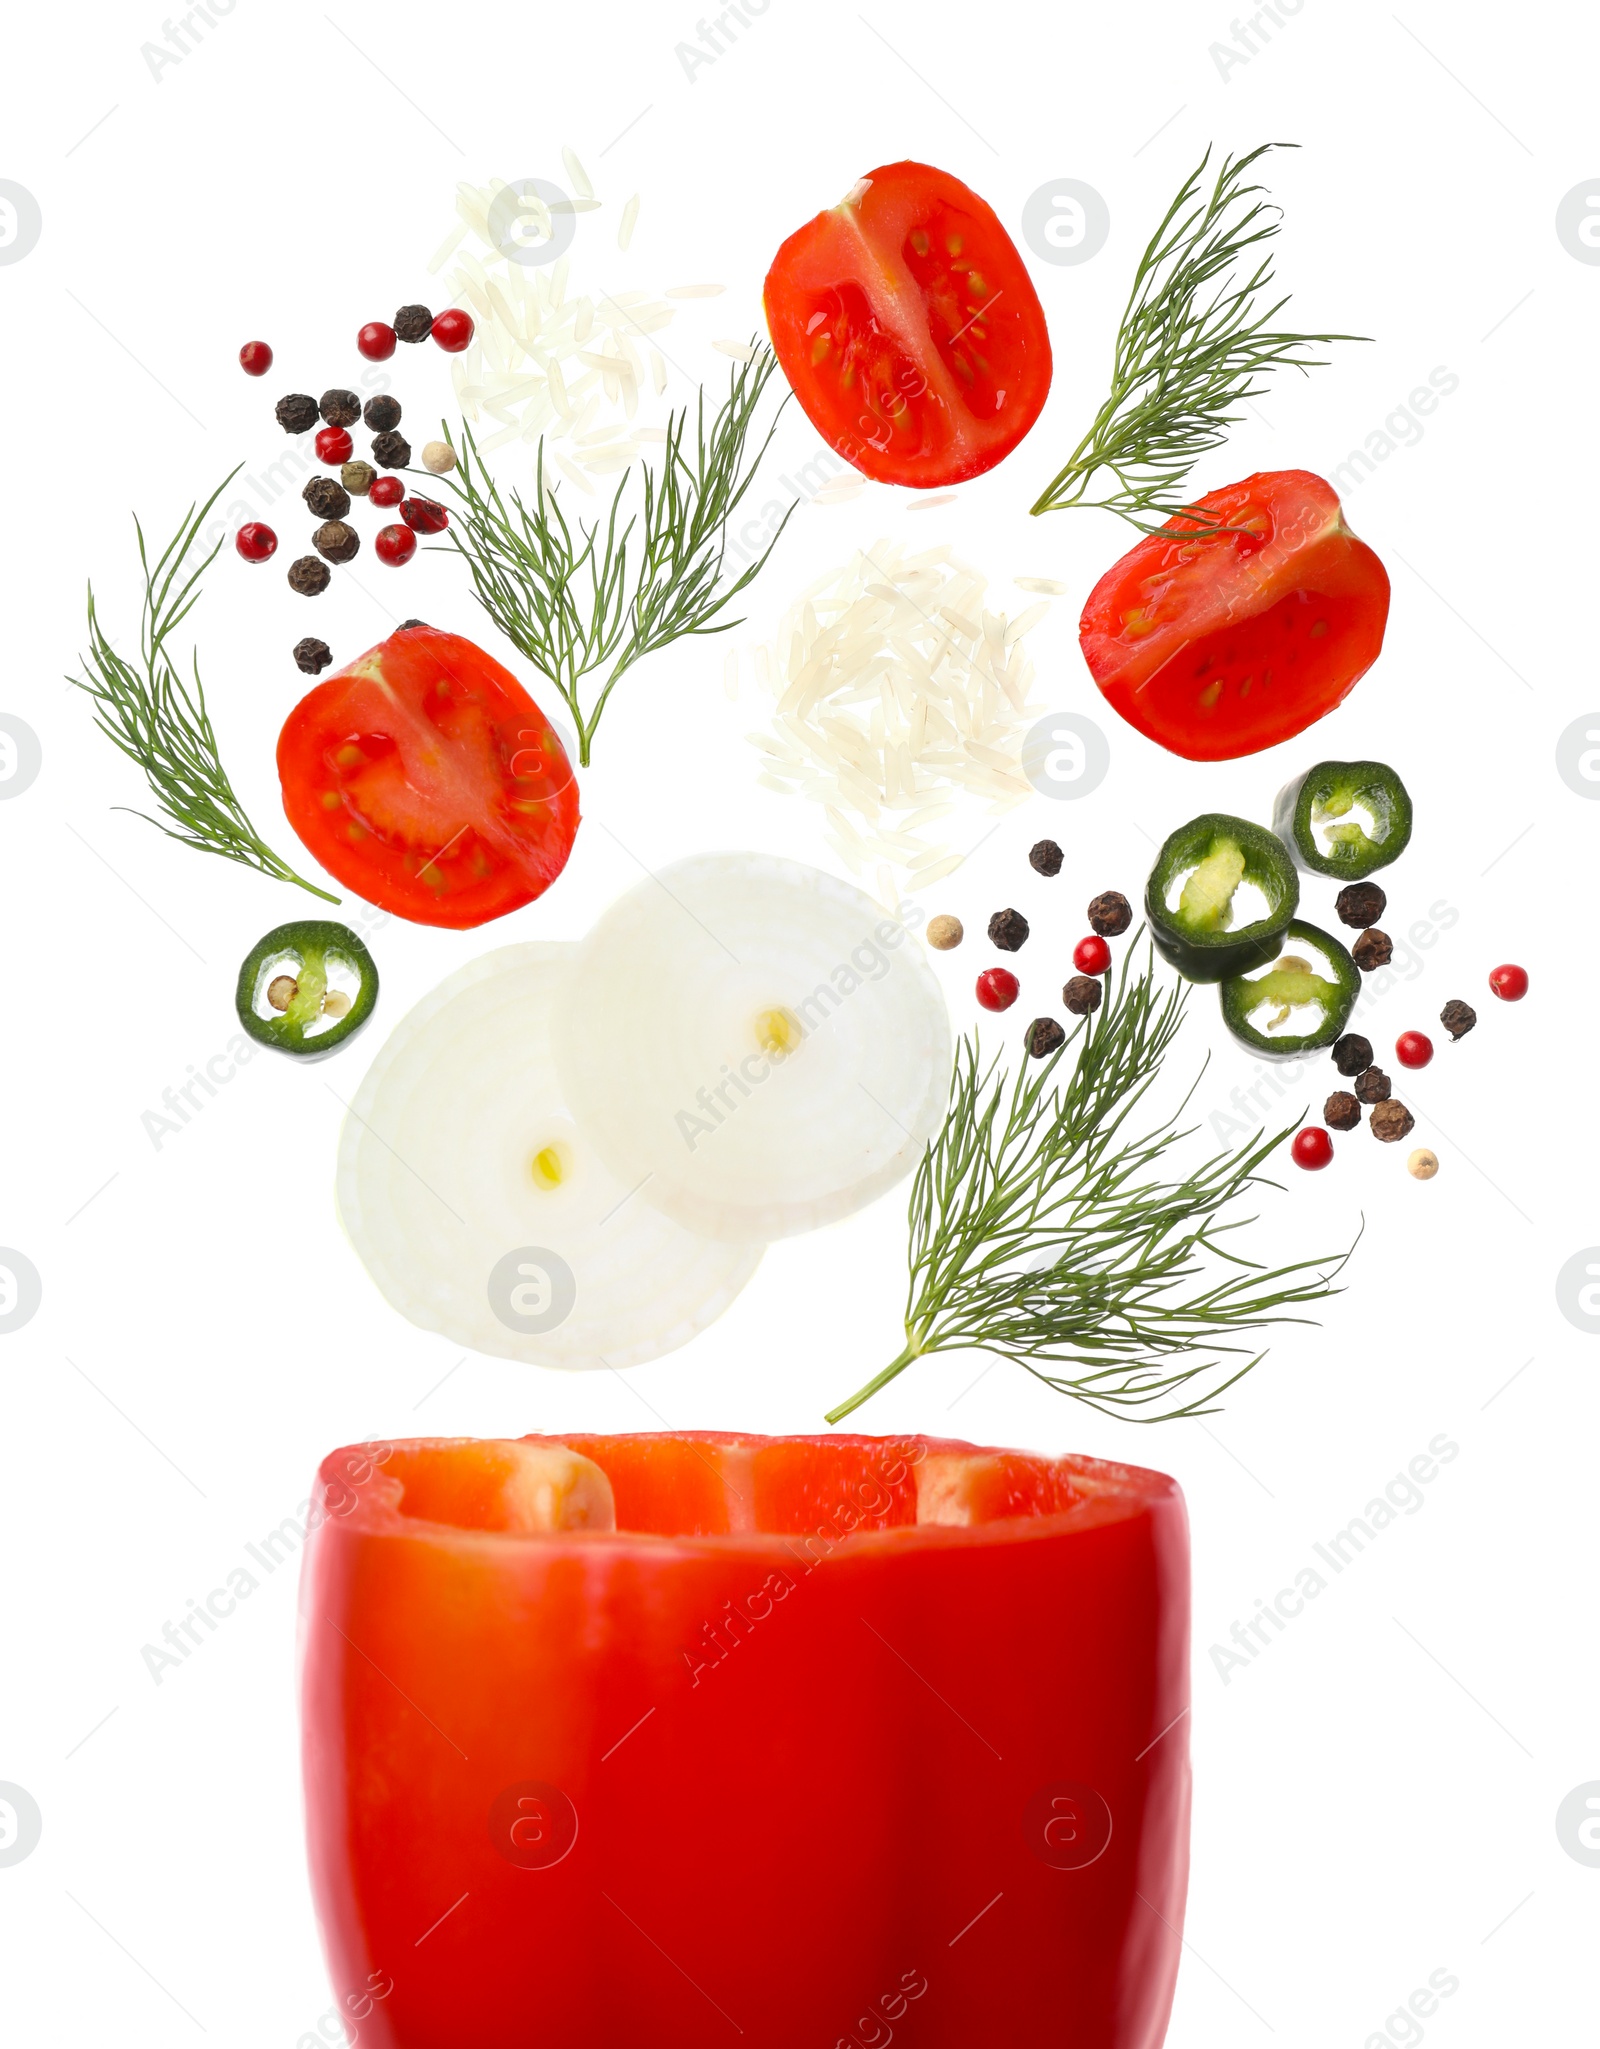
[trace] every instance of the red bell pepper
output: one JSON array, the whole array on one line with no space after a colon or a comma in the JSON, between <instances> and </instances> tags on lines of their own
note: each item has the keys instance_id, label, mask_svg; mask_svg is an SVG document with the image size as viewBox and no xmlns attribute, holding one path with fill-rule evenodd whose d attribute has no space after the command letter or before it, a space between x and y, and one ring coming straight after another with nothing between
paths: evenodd
<instances>
[{"instance_id":1,"label":"red bell pepper","mask_svg":"<svg viewBox=\"0 0 1600 2049\"><path fill-rule=\"evenodd\" d=\"M685 2048L741 2039L753 2049L879 2049L897 2035L915 2049L1158 2048L1173 1994L1187 1877L1188 1534L1180 1490L1164 1475L1081 1458L1047 1459L928 1440L685 1435L421 1441L338 1451L323 1464L302 1592L304 1757L312 1880L336 1991L371 2049Z\"/></svg>"}]
</instances>

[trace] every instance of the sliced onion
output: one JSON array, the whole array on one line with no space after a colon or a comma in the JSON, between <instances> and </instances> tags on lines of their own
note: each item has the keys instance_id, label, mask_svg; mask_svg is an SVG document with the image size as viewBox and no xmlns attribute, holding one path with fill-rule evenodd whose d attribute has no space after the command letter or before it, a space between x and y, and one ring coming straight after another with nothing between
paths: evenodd
<instances>
[{"instance_id":1,"label":"sliced onion","mask_svg":"<svg viewBox=\"0 0 1600 2049\"><path fill-rule=\"evenodd\" d=\"M606 913L583 943L554 1017L554 1049L567 1102L613 1173L651 1205L698 1233L734 1240L788 1236L853 1213L910 1172L939 1126L946 1106L952 1055L947 1007L916 941L862 892L811 867L753 854L712 854L686 860L639 884Z\"/></svg>"},{"instance_id":2,"label":"sliced onion","mask_svg":"<svg viewBox=\"0 0 1600 2049\"><path fill-rule=\"evenodd\" d=\"M760 1263L761 1243L711 1242L638 1200L633 1184L615 1179L566 1107L548 1046L552 998L573 965L574 947L534 943L492 951L445 980L396 1026L354 1099L341 1139L336 1192L342 1221L360 1257L387 1300L413 1323L483 1353L566 1368L624 1367L656 1358L684 1344L724 1311Z\"/></svg>"}]
</instances>

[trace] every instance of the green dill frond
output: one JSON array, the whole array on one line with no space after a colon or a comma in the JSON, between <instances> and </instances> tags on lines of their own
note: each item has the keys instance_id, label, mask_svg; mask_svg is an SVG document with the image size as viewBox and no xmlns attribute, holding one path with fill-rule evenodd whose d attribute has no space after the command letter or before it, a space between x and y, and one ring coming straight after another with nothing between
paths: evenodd
<instances>
[{"instance_id":1,"label":"green dill frond","mask_svg":"<svg viewBox=\"0 0 1600 2049\"><path fill-rule=\"evenodd\" d=\"M145 587L137 662L121 657L101 626L91 585L86 603L90 644L81 675L65 679L92 697L97 727L142 770L160 815L134 813L181 843L292 883L331 903L340 900L297 874L258 834L234 791L223 766L200 675L197 653L192 656L192 682L186 681L170 655L168 643L200 598L200 581L222 545L221 540L199 561L191 561L205 519L239 470L235 469L202 506L192 507L175 536L152 567L138 519L135 526Z\"/></svg>"},{"instance_id":2,"label":"green dill frond","mask_svg":"<svg viewBox=\"0 0 1600 2049\"><path fill-rule=\"evenodd\" d=\"M1013 1361L1056 1390L1103 1412L1142 1422L1201 1415L1263 1355L1244 1338L1329 1295L1346 1255L1266 1269L1243 1255L1235 1240L1256 1218L1235 1213L1243 1197L1267 1183L1258 1171L1288 1133L1260 1134L1244 1147L1221 1152L1174 1177L1173 1150L1194 1135L1179 1125L1189 1098L1172 1114L1134 1133L1135 1113L1156 1080L1183 1019L1187 992L1159 986L1149 948L1136 972L1130 954L1105 1003L1048 1062L1007 1076L966 1036L958 1048L945 1124L924 1155L912 1186L905 1347L883 1372L827 1417L836 1424L924 1354L976 1348Z\"/></svg>"},{"instance_id":3,"label":"green dill frond","mask_svg":"<svg viewBox=\"0 0 1600 2049\"><path fill-rule=\"evenodd\" d=\"M776 417L759 443L752 441L755 418L777 361L770 347L762 345L733 371L728 397L708 422L705 391L699 393L690 437L688 407L670 417L660 467L642 466L642 487L636 491L625 471L604 520L572 527L546 474L541 441L531 504L514 492L504 496L488 472L469 428L463 427L458 470L450 485L463 505L450 529L453 544L466 562L480 603L501 631L561 692L577 728L581 766L590 763L594 733L613 689L633 664L681 637L723 632L743 622L724 614L764 566L792 511L792 505L760 556L730 581L723 580L728 524L747 494L775 431ZM606 678L586 706L579 685L602 669Z\"/></svg>"},{"instance_id":4,"label":"green dill frond","mask_svg":"<svg viewBox=\"0 0 1600 2049\"><path fill-rule=\"evenodd\" d=\"M1178 516L1198 517L1210 533L1186 494L1191 473L1202 456L1222 444L1245 403L1267 391L1270 373L1287 367L1306 372L1329 361L1315 351L1332 342L1365 338L1340 334L1304 334L1274 327L1289 295L1269 299L1276 283L1270 253L1260 253L1280 231L1281 211L1247 174L1276 145L1264 144L1236 159L1226 155L1208 197L1202 196L1210 149L1176 196L1141 258L1117 337L1110 393L1074 453L1030 509L1035 513L1088 506L1114 511L1147 533Z\"/></svg>"}]
</instances>

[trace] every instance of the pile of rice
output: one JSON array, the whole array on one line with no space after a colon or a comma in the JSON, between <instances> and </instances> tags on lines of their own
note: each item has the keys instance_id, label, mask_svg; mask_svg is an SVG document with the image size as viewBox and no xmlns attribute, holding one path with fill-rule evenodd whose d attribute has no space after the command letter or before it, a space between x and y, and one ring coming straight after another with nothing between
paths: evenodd
<instances>
[{"instance_id":1,"label":"pile of rice","mask_svg":"<svg viewBox=\"0 0 1600 2049\"><path fill-rule=\"evenodd\" d=\"M973 814L1003 816L1032 793L1020 761L1023 737L1044 708L1029 699L1034 675L1024 636L1050 608L1039 602L1013 619L986 607L987 581L943 546L912 554L881 541L811 587L782 623L776 645L755 651L756 678L777 700L771 728L750 738L765 756L760 781L770 788L807 798L824 808L829 842L857 875L876 865L880 895L897 902L899 877L913 887L933 883L960 866L973 844Z\"/></svg>"},{"instance_id":2,"label":"pile of rice","mask_svg":"<svg viewBox=\"0 0 1600 2049\"><path fill-rule=\"evenodd\" d=\"M428 265L432 274L444 273L451 300L473 312L476 331L471 345L451 361L456 397L484 454L510 442L546 443L548 459L582 491L595 494L594 478L619 472L637 458L642 444L666 439L663 425L635 424L642 396L660 398L667 389L667 362L649 339L674 318L673 300L715 296L721 285L682 285L661 294L639 289L577 291L571 284L569 251L547 265L518 262L495 243L489 217L508 181L495 178L482 188L463 183L457 188L457 222ZM572 197L566 204L580 217L573 250L583 239L583 218L603 205L575 154L562 151ZM518 206L529 227L551 233L551 210L527 194ZM615 244L626 252L639 214L636 194L623 206Z\"/></svg>"}]
</instances>

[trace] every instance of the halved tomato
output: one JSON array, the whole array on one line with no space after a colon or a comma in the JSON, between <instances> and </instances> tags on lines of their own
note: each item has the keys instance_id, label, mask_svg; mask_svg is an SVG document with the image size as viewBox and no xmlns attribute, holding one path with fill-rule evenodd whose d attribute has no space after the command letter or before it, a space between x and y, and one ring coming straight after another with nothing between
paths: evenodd
<instances>
[{"instance_id":1,"label":"halved tomato","mask_svg":"<svg viewBox=\"0 0 1600 2049\"><path fill-rule=\"evenodd\" d=\"M923 488L947 485L983 472L1002 460L1032 427L1048 395L1053 363L1043 311L1019 253L991 208L955 176L906 160L870 172L837 207L820 214L782 244L765 280L764 307L775 351L802 408L840 455L875 480Z\"/></svg>"},{"instance_id":2,"label":"halved tomato","mask_svg":"<svg viewBox=\"0 0 1600 2049\"><path fill-rule=\"evenodd\" d=\"M291 713L280 735L277 757L286 815L303 842L327 870L365 900L414 922L456 928L473 927L540 897L565 866L580 818L576 782L560 738L514 676L470 641L413 621L309 692Z\"/></svg>"},{"instance_id":3,"label":"halved tomato","mask_svg":"<svg viewBox=\"0 0 1600 2049\"><path fill-rule=\"evenodd\" d=\"M1382 646L1390 595L1388 575L1376 554L1351 533L1331 485L1308 471L1256 474L1196 502L1222 532L1199 532L1209 521L1180 517L1143 539L1099 579L1080 620L1080 645L1101 692L1129 724L1185 759L1224 760L1254 753L1294 736L1338 705L1377 658Z\"/></svg>"}]
</instances>

